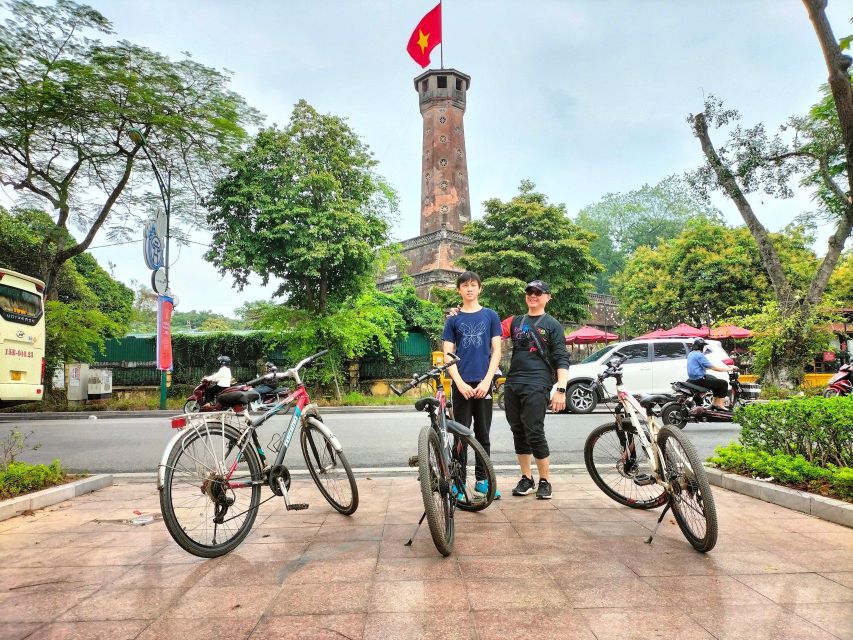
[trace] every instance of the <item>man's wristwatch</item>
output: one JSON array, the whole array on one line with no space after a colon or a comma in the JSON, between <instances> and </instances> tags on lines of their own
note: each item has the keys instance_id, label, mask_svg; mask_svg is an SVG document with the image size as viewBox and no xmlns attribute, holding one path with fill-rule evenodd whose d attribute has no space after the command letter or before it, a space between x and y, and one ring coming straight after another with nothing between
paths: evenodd
<instances>
[{"instance_id":1,"label":"man's wristwatch","mask_svg":"<svg viewBox=\"0 0 853 640\"><path fill-rule=\"evenodd\" d=\"M560 393L565 394L566 392L566 388L557 387L556 390L557 393Z\"/></svg>"}]
</instances>

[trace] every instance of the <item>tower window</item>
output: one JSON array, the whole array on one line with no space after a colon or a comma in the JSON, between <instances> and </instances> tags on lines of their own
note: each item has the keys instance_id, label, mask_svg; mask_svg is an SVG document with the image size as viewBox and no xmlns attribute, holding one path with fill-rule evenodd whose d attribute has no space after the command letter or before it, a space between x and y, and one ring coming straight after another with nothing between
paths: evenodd
<instances>
[{"instance_id":1,"label":"tower window","mask_svg":"<svg viewBox=\"0 0 853 640\"><path fill-rule=\"evenodd\" d=\"M437 79L437 87L441 89L446 89L447 87L447 77L445 76L438 76Z\"/></svg>"},{"instance_id":2,"label":"tower window","mask_svg":"<svg viewBox=\"0 0 853 640\"><path fill-rule=\"evenodd\" d=\"M422 92L426 92L428 89L428 80L423 80L421 84L421 88Z\"/></svg>"},{"instance_id":3,"label":"tower window","mask_svg":"<svg viewBox=\"0 0 853 640\"><path fill-rule=\"evenodd\" d=\"M463 88L461 79L457 78L455 82L457 91L461 91Z\"/></svg>"}]
</instances>

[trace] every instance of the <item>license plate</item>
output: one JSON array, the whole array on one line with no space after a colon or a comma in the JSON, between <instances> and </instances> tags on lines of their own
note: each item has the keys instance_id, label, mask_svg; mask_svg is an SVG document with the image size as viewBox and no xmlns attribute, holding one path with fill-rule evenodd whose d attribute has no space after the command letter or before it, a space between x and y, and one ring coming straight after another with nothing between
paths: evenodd
<instances>
[{"instance_id":1,"label":"license plate","mask_svg":"<svg viewBox=\"0 0 853 640\"><path fill-rule=\"evenodd\" d=\"M11 380L14 381L21 381L23 378L23 372L19 371L11 371Z\"/></svg>"}]
</instances>

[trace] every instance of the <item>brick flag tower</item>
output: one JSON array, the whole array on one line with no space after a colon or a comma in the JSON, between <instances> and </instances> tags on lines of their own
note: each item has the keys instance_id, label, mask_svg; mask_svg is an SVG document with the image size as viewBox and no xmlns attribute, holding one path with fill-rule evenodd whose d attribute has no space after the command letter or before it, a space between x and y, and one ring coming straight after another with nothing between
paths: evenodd
<instances>
[{"instance_id":1,"label":"brick flag tower","mask_svg":"<svg viewBox=\"0 0 853 640\"><path fill-rule=\"evenodd\" d=\"M418 93L420 110L423 117L423 135L420 213L420 236L402 242L402 253L410 262L407 272L412 276L419 297L427 297L430 289L435 286L455 287L455 279L462 269L455 266L455 261L471 241L460 233L471 218L469 195L467 163L463 119L470 80L469 76L453 69L432 69L414 78L415 89ZM388 291L402 279L393 266L383 276L377 284L379 290Z\"/></svg>"}]
</instances>

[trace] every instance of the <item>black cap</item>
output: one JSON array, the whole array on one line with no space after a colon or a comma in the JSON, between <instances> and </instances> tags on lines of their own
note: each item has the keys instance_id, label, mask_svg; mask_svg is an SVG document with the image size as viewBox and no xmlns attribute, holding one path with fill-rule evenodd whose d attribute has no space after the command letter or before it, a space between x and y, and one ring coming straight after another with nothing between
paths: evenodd
<instances>
[{"instance_id":1,"label":"black cap","mask_svg":"<svg viewBox=\"0 0 853 640\"><path fill-rule=\"evenodd\" d=\"M537 289L547 294L550 294L550 289L547 283L541 280L534 280L526 284L525 291L532 289Z\"/></svg>"}]
</instances>

